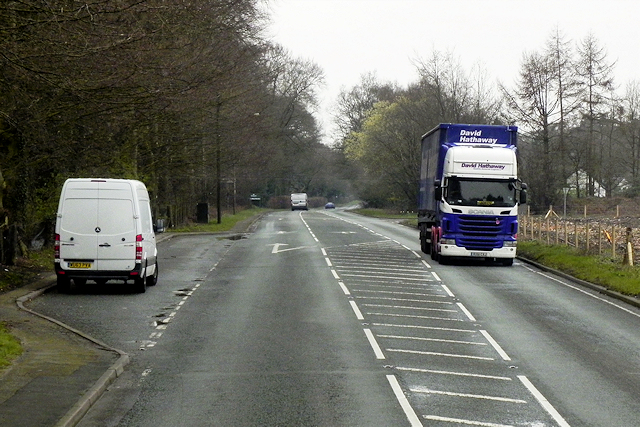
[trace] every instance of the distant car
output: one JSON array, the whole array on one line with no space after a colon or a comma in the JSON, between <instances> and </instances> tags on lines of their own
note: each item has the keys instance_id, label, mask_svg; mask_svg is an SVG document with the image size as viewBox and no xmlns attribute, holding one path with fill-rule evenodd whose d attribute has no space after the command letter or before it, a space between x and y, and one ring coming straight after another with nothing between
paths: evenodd
<instances>
[{"instance_id":1,"label":"distant car","mask_svg":"<svg viewBox=\"0 0 640 427\"><path fill-rule=\"evenodd\" d=\"M325 209L335 209L335 207L334 203L330 202L329 202L325 204Z\"/></svg>"}]
</instances>

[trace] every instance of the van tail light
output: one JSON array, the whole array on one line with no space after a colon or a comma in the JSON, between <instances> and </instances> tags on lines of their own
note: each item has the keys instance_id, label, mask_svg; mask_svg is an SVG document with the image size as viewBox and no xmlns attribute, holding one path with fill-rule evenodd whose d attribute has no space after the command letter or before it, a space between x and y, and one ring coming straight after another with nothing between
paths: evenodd
<instances>
[{"instance_id":1,"label":"van tail light","mask_svg":"<svg viewBox=\"0 0 640 427\"><path fill-rule=\"evenodd\" d=\"M142 240L143 242L143 237L141 234L137 234L139 235L136 235L136 261L141 261L142 259L143 251Z\"/></svg>"},{"instance_id":2,"label":"van tail light","mask_svg":"<svg viewBox=\"0 0 640 427\"><path fill-rule=\"evenodd\" d=\"M60 259L60 235L56 233L55 235L54 246L54 257L56 262L58 262Z\"/></svg>"}]
</instances>

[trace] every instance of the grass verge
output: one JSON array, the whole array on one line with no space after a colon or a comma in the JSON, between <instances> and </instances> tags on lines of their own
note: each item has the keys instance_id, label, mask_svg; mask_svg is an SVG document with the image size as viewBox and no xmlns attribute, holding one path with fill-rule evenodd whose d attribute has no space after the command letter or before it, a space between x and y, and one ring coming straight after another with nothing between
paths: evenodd
<instances>
[{"instance_id":1,"label":"grass verge","mask_svg":"<svg viewBox=\"0 0 640 427\"><path fill-rule=\"evenodd\" d=\"M22 354L22 347L18 339L12 336L9 332L7 327L5 323L0 323L0 369L5 368L10 365L12 360L13 360Z\"/></svg>"},{"instance_id":2,"label":"grass verge","mask_svg":"<svg viewBox=\"0 0 640 427\"><path fill-rule=\"evenodd\" d=\"M402 212L394 210L382 209L361 208L359 209L354 209L349 211L355 213L365 216L388 219L396 219L401 220L402 225L417 227L417 214L414 212L408 212L406 211Z\"/></svg>"},{"instance_id":3,"label":"grass verge","mask_svg":"<svg viewBox=\"0 0 640 427\"><path fill-rule=\"evenodd\" d=\"M640 266L624 266L620 261L601 256L584 254L581 250L566 246L545 245L538 242L524 241L518 241L518 255L522 257L563 272L579 279L603 286L609 289L623 294L636 296L640 295Z\"/></svg>"},{"instance_id":4,"label":"grass verge","mask_svg":"<svg viewBox=\"0 0 640 427\"><path fill-rule=\"evenodd\" d=\"M45 272L53 272L53 248L43 248L42 250L36 251L30 251L26 256L18 258L16 265L12 266L0 266L0 292L3 292L18 288L37 279L39 274Z\"/></svg>"},{"instance_id":5,"label":"grass verge","mask_svg":"<svg viewBox=\"0 0 640 427\"><path fill-rule=\"evenodd\" d=\"M412 219L418 216L415 212L402 212L394 210L365 208L356 209L350 210L350 212L372 217L380 218L403 219Z\"/></svg>"},{"instance_id":6,"label":"grass verge","mask_svg":"<svg viewBox=\"0 0 640 427\"><path fill-rule=\"evenodd\" d=\"M232 230L238 223L250 220L257 215L270 211L270 209L260 208L252 208L239 211L234 215L223 215L220 225L215 221L211 221L207 224L195 223L180 227L173 228L167 231L174 232L224 232Z\"/></svg>"}]
</instances>

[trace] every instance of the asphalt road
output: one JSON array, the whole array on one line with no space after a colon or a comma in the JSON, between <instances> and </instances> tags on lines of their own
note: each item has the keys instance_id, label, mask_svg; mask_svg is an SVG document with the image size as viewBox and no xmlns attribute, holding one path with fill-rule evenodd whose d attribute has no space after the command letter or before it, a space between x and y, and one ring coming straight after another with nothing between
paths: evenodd
<instances>
[{"instance_id":1,"label":"asphalt road","mask_svg":"<svg viewBox=\"0 0 640 427\"><path fill-rule=\"evenodd\" d=\"M482 426L635 426L640 418L640 315L639 311L518 262L511 267L464 262L442 267L420 252L416 231L393 223L332 211L276 212L263 217L255 231L236 241L209 235L178 235L159 244L161 276L157 286L137 295L122 287L84 288L73 294L49 293L33 302L33 309L48 314L130 354L132 363L85 417L80 426L427 426L477 425Z\"/></svg>"}]
</instances>

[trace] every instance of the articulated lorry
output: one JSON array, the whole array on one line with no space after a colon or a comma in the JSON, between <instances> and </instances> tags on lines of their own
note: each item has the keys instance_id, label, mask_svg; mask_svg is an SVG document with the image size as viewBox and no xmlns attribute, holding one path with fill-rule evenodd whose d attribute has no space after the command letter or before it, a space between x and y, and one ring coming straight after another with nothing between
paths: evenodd
<instances>
[{"instance_id":1,"label":"articulated lorry","mask_svg":"<svg viewBox=\"0 0 640 427\"><path fill-rule=\"evenodd\" d=\"M516 154L517 140L517 126L505 126L460 124L441 124L421 137L422 156L420 176L418 223L422 251L444 265L453 257L479 257L500 262L504 265L512 265L516 252L518 224L517 217L519 204L526 203L526 185L518 179Z\"/></svg>"}]
</instances>

